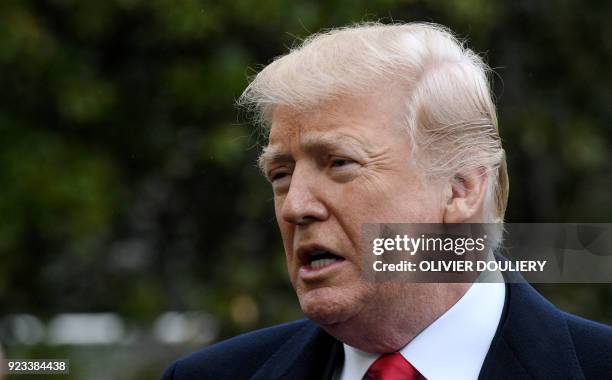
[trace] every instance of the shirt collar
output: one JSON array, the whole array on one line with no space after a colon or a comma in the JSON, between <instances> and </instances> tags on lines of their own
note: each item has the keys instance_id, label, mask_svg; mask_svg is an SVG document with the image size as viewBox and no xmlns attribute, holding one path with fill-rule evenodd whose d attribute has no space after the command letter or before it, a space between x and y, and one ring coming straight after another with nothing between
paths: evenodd
<instances>
[{"instance_id":1,"label":"shirt collar","mask_svg":"<svg viewBox=\"0 0 612 380\"><path fill-rule=\"evenodd\" d=\"M419 334L408 344L399 351L427 380L447 379L477 379L500 320L505 300L505 283L474 283L457 303ZM380 355L365 352L344 344L345 359L339 380L353 380L363 378L367 370Z\"/></svg>"}]
</instances>

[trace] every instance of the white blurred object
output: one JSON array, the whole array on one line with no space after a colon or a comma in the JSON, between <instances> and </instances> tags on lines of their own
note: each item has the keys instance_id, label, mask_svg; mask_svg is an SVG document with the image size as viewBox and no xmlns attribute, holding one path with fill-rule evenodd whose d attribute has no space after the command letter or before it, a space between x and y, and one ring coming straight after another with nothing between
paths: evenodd
<instances>
[{"instance_id":1,"label":"white blurred object","mask_svg":"<svg viewBox=\"0 0 612 380\"><path fill-rule=\"evenodd\" d=\"M200 312L188 312L182 313L170 311L162 314L156 321L154 327L154 334L157 340L164 343L176 344L177 343L192 342L200 344L205 344L214 341L218 334L218 324L216 320L207 314Z\"/></svg>"},{"instance_id":2,"label":"white blurred object","mask_svg":"<svg viewBox=\"0 0 612 380\"><path fill-rule=\"evenodd\" d=\"M124 336L124 327L123 322L119 316L113 313L77 313L71 314L67 313L58 315L51 320L48 327L48 342L55 345L66 344L113 344L121 342Z\"/></svg>"},{"instance_id":3,"label":"white blurred object","mask_svg":"<svg viewBox=\"0 0 612 380\"><path fill-rule=\"evenodd\" d=\"M2 322L3 339L7 342L18 344L33 345L40 343L45 338L45 325L36 317L29 314L14 314L4 318Z\"/></svg>"}]
</instances>

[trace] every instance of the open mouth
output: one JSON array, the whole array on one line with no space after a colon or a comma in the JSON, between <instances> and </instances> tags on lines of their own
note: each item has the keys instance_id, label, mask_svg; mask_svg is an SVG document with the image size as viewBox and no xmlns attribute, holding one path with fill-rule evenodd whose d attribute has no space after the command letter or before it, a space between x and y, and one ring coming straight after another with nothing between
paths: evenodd
<instances>
[{"instance_id":1,"label":"open mouth","mask_svg":"<svg viewBox=\"0 0 612 380\"><path fill-rule=\"evenodd\" d=\"M312 251L307 254L306 260L308 268L313 270L317 270L331 265L345 259L328 251L316 250L318 251Z\"/></svg>"}]
</instances>

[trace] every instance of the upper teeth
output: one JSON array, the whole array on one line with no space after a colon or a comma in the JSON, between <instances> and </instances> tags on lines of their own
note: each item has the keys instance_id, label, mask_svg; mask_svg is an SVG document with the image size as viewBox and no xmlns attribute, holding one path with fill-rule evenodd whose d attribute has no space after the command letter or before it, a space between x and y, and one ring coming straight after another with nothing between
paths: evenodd
<instances>
[{"instance_id":1,"label":"upper teeth","mask_svg":"<svg viewBox=\"0 0 612 380\"><path fill-rule=\"evenodd\" d=\"M311 262L310 264L311 268L315 269L319 269L321 268L332 264L338 260L334 258L323 258L321 259L317 259Z\"/></svg>"}]
</instances>

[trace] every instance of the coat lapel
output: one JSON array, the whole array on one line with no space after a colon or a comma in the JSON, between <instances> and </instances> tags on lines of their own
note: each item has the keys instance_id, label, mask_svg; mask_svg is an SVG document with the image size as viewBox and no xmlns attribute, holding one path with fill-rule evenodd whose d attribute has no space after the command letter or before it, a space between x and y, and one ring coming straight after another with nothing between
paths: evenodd
<instances>
[{"instance_id":1,"label":"coat lapel","mask_svg":"<svg viewBox=\"0 0 612 380\"><path fill-rule=\"evenodd\" d=\"M507 283L506 303L501 321L480 373L479 379L513 379L522 378L545 379L551 378L576 379L584 379L574 348L571 336L563 314L533 289L529 284L523 283Z\"/></svg>"}]
</instances>

